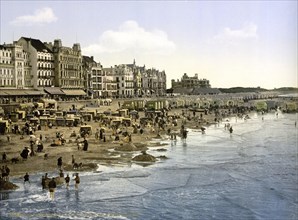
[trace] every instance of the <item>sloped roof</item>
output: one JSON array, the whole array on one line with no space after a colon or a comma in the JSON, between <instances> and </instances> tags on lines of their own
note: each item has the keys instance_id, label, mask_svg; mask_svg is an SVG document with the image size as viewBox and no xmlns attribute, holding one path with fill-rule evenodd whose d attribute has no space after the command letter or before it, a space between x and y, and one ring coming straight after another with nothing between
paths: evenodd
<instances>
[{"instance_id":1,"label":"sloped roof","mask_svg":"<svg viewBox=\"0 0 298 220\"><path fill-rule=\"evenodd\" d=\"M36 95L41 96L45 94L43 91L36 90L24 89L0 89L0 96L21 96Z\"/></svg>"},{"instance_id":2,"label":"sloped roof","mask_svg":"<svg viewBox=\"0 0 298 220\"><path fill-rule=\"evenodd\" d=\"M45 44L40 41L41 40L24 37L21 37L28 42L31 42L31 44L37 51L41 52L45 52L45 51L49 53L53 53L52 52L49 48L45 46Z\"/></svg>"},{"instance_id":3,"label":"sloped roof","mask_svg":"<svg viewBox=\"0 0 298 220\"><path fill-rule=\"evenodd\" d=\"M81 56L83 57L83 61L85 61L91 63L95 62L91 57L87 56Z\"/></svg>"},{"instance_id":4,"label":"sloped roof","mask_svg":"<svg viewBox=\"0 0 298 220\"><path fill-rule=\"evenodd\" d=\"M65 95L61 90L59 87L44 87L44 91L52 95Z\"/></svg>"},{"instance_id":5,"label":"sloped roof","mask_svg":"<svg viewBox=\"0 0 298 220\"><path fill-rule=\"evenodd\" d=\"M82 91L84 90L76 89L70 89L68 90L66 89L61 90L66 94L64 95L73 96L79 96L86 95L86 92Z\"/></svg>"}]
</instances>

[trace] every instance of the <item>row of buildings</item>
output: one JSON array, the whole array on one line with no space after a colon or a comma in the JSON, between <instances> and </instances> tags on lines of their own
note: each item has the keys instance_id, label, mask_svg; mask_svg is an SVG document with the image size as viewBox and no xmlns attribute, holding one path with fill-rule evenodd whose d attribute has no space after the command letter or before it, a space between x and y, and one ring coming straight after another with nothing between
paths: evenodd
<instances>
[{"instance_id":1,"label":"row of buildings","mask_svg":"<svg viewBox=\"0 0 298 220\"><path fill-rule=\"evenodd\" d=\"M63 94L67 96L88 96L93 98L100 97L129 97L155 94L162 97L166 92L166 76L165 71L160 71L153 68L148 69L143 66L137 66L134 60L132 64L126 64L116 65L105 69L100 62L96 62L92 56L86 56L82 54L80 44L76 43L71 47L62 46L62 40L54 40L54 43L41 42L40 40L31 38L21 37L19 40L9 44L0 45L0 96L5 94L22 93L36 94L45 92L52 97L59 96Z\"/></svg>"},{"instance_id":2,"label":"row of buildings","mask_svg":"<svg viewBox=\"0 0 298 220\"><path fill-rule=\"evenodd\" d=\"M100 62L96 62L93 56L87 56L83 55L79 43L75 43L72 47L67 47L62 45L62 41L58 39L53 42L43 42L39 40L25 37L21 37L18 41L15 41L11 44L6 44L0 45L0 98L6 98L16 97L13 101L17 101L17 97L31 96L48 96L52 98L59 98L88 97L92 98L107 97L135 97L156 95L157 96L164 96L166 93L166 81L167 79L165 71L160 71L154 68L147 68L144 66L137 66L135 60L130 64L122 64L104 68ZM190 94L188 90L196 88L210 88L209 80L203 79L199 79L197 74L193 77L189 77L185 72L180 81L172 80L172 88L175 90L187 89L183 94Z\"/></svg>"}]
</instances>

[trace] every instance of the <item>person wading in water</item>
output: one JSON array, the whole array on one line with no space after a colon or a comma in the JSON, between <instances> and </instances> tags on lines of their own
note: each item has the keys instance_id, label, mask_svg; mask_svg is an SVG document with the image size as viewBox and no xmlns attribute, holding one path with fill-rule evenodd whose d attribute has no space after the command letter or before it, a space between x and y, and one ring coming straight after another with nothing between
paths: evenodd
<instances>
[{"instance_id":1,"label":"person wading in water","mask_svg":"<svg viewBox=\"0 0 298 220\"><path fill-rule=\"evenodd\" d=\"M53 200L54 199L54 195L56 187L56 183L54 178L52 178L52 179L49 183L48 185L50 194L50 198Z\"/></svg>"}]
</instances>

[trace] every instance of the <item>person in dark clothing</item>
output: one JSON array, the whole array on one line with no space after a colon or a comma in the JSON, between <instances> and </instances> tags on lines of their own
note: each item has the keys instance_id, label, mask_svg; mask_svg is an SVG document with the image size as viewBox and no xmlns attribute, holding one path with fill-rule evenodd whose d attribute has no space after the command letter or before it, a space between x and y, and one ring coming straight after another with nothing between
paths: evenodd
<instances>
[{"instance_id":1,"label":"person in dark clothing","mask_svg":"<svg viewBox=\"0 0 298 220\"><path fill-rule=\"evenodd\" d=\"M10 168L6 165L5 165L6 179L6 181L9 181Z\"/></svg>"},{"instance_id":2,"label":"person in dark clothing","mask_svg":"<svg viewBox=\"0 0 298 220\"><path fill-rule=\"evenodd\" d=\"M73 154L72 157L72 166L75 162L75 159Z\"/></svg>"},{"instance_id":3,"label":"person in dark clothing","mask_svg":"<svg viewBox=\"0 0 298 220\"><path fill-rule=\"evenodd\" d=\"M62 157L59 157L57 161L57 165L60 170L62 169Z\"/></svg>"},{"instance_id":4,"label":"person in dark clothing","mask_svg":"<svg viewBox=\"0 0 298 220\"><path fill-rule=\"evenodd\" d=\"M54 195L56 187L56 183L54 178L52 178L52 179L49 183L48 185L50 194L50 198L53 200L54 199Z\"/></svg>"},{"instance_id":5,"label":"person in dark clothing","mask_svg":"<svg viewBox=\"0 0 298 220\"><path fill-rule=\"evenodd\" d=\"M24 185L27 181L30 185L29 175L27 172L24 176Z\"/></svg>"},{"instance_id":6,"label":"person in dark clothing","mask_svg":"<svg viewBox=\"0 0 298 220\"><path fill-rule=\"evenodd\" d=\"M1 176L4 181L6 181L6 179L7 175L6 170L4 166L2 166L1 172Z\"/></svg>"},{"instance_id":7,"label":"person in dark clothing","mask_svg":"<svg viewBox=\"0 0 298 220\"><path fill-rule=\"evenodd\" d=\"M29 153L28 147L25 147L21 153L20 156L25 160L27 160Z\"/></svg>"},{"instance_id":8,"label":"person in dark clothing","mask_svg":"<svg viewBox=\"0 0 298 220\"><path fill-rule=\"evenodd\" d=\"M4 152L2 155L2 160L4 163L7 159L7 154Z\"/></svg>"},{"instance_id":9,"label":"person in dark clothing","mask_svg":"<svg viewBox=\"0 0 298 220\"><path fill-rule=\"evenodd\" d=\"M61 168L59 175L59 176L63 178L64 176L63 170Z\"/></svg>"},{"instance_id":10,"label":"person in dark clothing","mask_svg":"<svg viewBox=\"0 0 298 220\"><path fill-rule=\"evenodd\" d=\"M45 176L42 176L42 180L41 181L42 185L42 189L45 189L46 187L46 180Z\"/></svg>"},{"instance_id":11,"label":"person in dark clothing","mask_svg":"<svg viewBox=\"0 0 298 220\"><path fill-rule=\"evenodd\" d=\"M75 189L78 190L78 187L80 183L80 178L78 173L77 172L74 179L75 183Z\"/></svg>"},{"instance_id":12,"label":"person in dark clothing","mask_svg":"<svg viewBox=\"0 0 298 220\"><path fill-rule=\"evenodd\" d=\"M37 145L37 152L42 152L43 150L43 146L42 142L39 142Z\"/></svg>"},{"instance_id":13,"label":"person in dark clothing","mask_svg":"<svg viewBox=\"0 0 298 220\"><path fill-rule=\"evenodd\" d=\"M86 151L88 150L88 143L87 139L84 139L83 143L84 141L83 145L84 143L83 150Z\"/></svg>"},{"instance_id":14,"label":"person in dark clothing","mask_svg":"<svg viewBox=\"0 0 298 220\"><path fill-rule=\"evenodd\" d=\"M65 178L66 188L68 189L69 188L69 184L70 180L69 174L67 174L67 176Z\"/></svg>"}]
</instances>

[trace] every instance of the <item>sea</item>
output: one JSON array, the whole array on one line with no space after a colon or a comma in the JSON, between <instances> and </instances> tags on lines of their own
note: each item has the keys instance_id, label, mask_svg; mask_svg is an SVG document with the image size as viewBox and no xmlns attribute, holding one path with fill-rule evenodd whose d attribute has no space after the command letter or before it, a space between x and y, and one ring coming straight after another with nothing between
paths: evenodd
<instances>
[{"instance_id":1,"label":"sea","mask_svg":"<svg viewBox=\"0 0 298 220\"><path fill-rule=\"evenodd\" d=\"M11 180L20 187L17 191L0 193L0 220L13 219L106 219L157 220L161 219L228 220L298 220L298 156L297 133L298 129L295 124L298 115L272 112L264 114L253 113L247 120L234 117L225 119L220 123L207 127L205 134L197 130L188 129L188 136L186 140L177 139L153 140L153 142L160 142L161 146L151 148L146 152L155 156L164 156L168 159L160 159L152 164L141 164L133 163L128 165L98 166L97 172L80 172L81 181L78 191L74 189L73 180L68 190L65 186L58 186L54 200L50 199L48 191L42 190L41 185L41 179L42 173L31 176L31 184L23 185L23 178L15 178ZM232 134L225 128L225 124L230 124L233 128ZM167 151L158 151L159 147Z\"/></svg>"}]
</instances>

